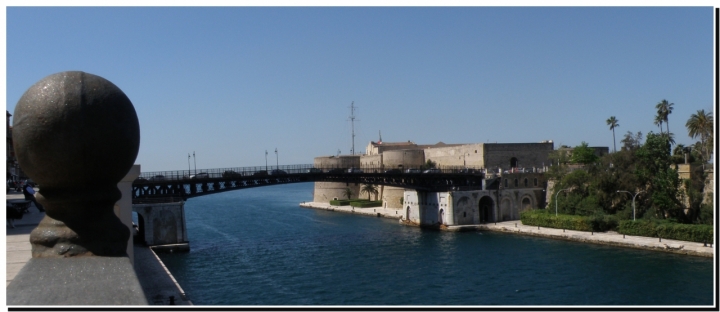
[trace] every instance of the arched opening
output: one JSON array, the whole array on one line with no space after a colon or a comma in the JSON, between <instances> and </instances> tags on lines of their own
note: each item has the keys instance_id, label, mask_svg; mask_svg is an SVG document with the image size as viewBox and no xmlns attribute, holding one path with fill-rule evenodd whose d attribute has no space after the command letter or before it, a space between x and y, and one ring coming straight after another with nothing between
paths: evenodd
<instances>
[{"instance_id":1,"label":"arched opening","mask_svg":"<svg viewBox=\"0 0 720 312\"><path fill-rule=\"evenodd\" d=\"M512 168L516 168L518 165L518 159L514 157L513 156L510 160L510 167Z\"/></svg>"},{"instance_id":2,"label":"arched opening","mask_svg":"<svg viewBox=\"0 0 720 312\"><path fill-rule=\"evenodd\" d=\"M405 215L406 220L410 220L410 206L407 206L406 211L406 217Z\"/></svg>"},{"instance_id":3,"label":"arched opening","mask_svg":"<svg viewBox=\"0 0 720 312\"><path fill-rule=\"evenodd\" d=\"M444 211L445 210L441 209L440 210L438 217L439 224L443 224L444 223L443 219L444 221Z\"/></svg>"},{"instance_id":4,"label":"arched opening","mask_svg":"<svg viewBox=\"0 0 720 312\"><path fill-rule=\"evenodd\" d=\"M145 221L142 215L137 213L138 212L133 212L133 217L136 217L135 221L138 227L137 232L138 230L137 235L136 234L133 238L133 242L145 245L147 244L145 237Z\"/></svg>"},{"instance_id":5,"label":"arched opening","mask_svg":"<svg viewBox=\"0 0 720 312\"><path fill-rule=\"evenodd\" d=\"M527 187L528 187L528 180L526 177L524 180L524 186Z\"/></svg>"},{"instance_id":6,"label":"arched opening","mask_svg":"<svg viewBox=\"0 0 720 312\"><path fill-rule=\"evenodd\" d=\"M538 179L536 178L534 178L534 186L537 187L538 185Z\"/></svg>"},{"instance_id":7,"label":"arched opening","mask_svg":"<svg viewBox=\"0 0 720 312\"><path fill-rule=\"evenodd\" d=\"M522 211L524 211L532 209L532 202L530 198L528 197L524 197L522 201Z\"/></svg>"},{"instance_id":8,"label":"arched opening","mask_svg":"<svg viewBox=\"0 0 720 312\"><path fill-rule=\"evenodd\" d=\"M494 206L494 202L489 196L485 196L480 199L479 204L479 221L480 223L484 223L491 222L492 220L492 211Z\"/></svg>"},{"instance_id":9,"label":"arched opening","mask_svg":"<svg viewBox=\"0 0 720 312\"><path fill-rule=\"evenodd\" d=\"M514 187L518 187L518 179L514 179Z\"/></svg>"}]
</instances>

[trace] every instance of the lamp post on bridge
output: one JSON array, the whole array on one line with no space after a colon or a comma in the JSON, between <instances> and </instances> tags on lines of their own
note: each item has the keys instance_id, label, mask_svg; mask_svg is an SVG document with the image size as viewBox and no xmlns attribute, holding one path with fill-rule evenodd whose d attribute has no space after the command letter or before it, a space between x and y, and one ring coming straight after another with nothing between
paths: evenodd
<instances>
[{"instance_id":1,"label":"lamp post on bridge","mask_svg":"<svg viewBox=\"0 0 720 312\"><path fill-rule=\"evenodd\" d=\"M195 151L193 153L193 160L195 169L195 173L197 176L197 168L196 164Z\"/></svg>"},{"instance_id":2,"label":"lamp post on bridge","mask_svg":"<svg viewBox=\"0 0 720 312\"><path fill-rule=\"evenodd\" d=\"M279 170L279 164L278 155L278 151L276 147L275 151L276 157L276 169Z\"/></svg>"},{"instance_id":3,"label":"lamp post on bridge","mask_svg":"<svg viewBox=\"0 0 720 312\"><path fill-rule=\"evenodd\" d=\"M268 153L266 149L265 153L266 167L266 173L268 169L267 161L267 157Z\"/></svg>"},{"instance_id":4,"label":"lamp post on bridge","mask_svg":"<svg viewBox=\"0 0 720 312\"><path fill-rule=\"evenodd\" d=\"M633 209L633 221L635 221L636 220L635 215L635 210L636 212L635 205L635 199L638 194L645 192L643 191L637 192L634 196L631 192L622 190L619 190L615 192L619 193L622 192L627 193L631 195L633 195L633 201L632 203Z\"/></svg>"},{"instance_id":5,"label":"lamp post on bridge","mask_svg":"<svg viewBox=\"0 0 720 312\"><path fill-rule=\"evenodd\" d=\"M191 171L190 162L190 153L188 153L188 176L189 176Z\"/></svg>"},{"instance_id":6,"label":"lamp post on bridge","mask_svg":"<svg viewBox=\"0 0 720 312\"><path fill-rule=\"evenodd\" d=\"M564 189L557 192L555 196L556 198L555 197L556 205L556 218L558 215L558 202L557 198L560 192L571 190L568 187L568 189Z\"/></svg>"}]
</instances>

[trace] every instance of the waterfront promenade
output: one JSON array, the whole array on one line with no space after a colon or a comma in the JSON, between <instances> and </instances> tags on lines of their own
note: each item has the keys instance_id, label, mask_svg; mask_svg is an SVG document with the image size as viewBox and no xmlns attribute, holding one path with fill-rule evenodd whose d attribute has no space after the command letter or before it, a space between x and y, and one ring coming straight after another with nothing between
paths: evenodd
<instances>
[{"instance_id":1,"label":"waterfront promenade","mask_svg":"<svg viewBox=\"0 0 720 312\"><path fill-rule=\"evenodd\" d=\"M443 229L450 231L492 231L572 241L649 250L713 258L715 246L710 244L706 246L702 243L637 236L624 235L613 231L603 232L592 232L576 231L525 225L519 220L473 225L449 226ZM369 208L356 208L349 206L333 206L327 203L309 202L302 202L301 207L310 208L380 217L400 219L402 211L398 209L391 209L379 207Z\"/></svg>"},{"instance_id":2,"label":"waterfront promenade","mask_svg":"<svg viewBox=\"0 0 720 312\"><path fill-rule=\"evenodd\" d=\"M192 305L191 301L186 297L182 289L176 282L174 278L151 249L145 246L135 245L133 250L134 254L134 265L135 271L149 305L170 305L170 296L172 296L174 305ZM15 220L15 228L11 228L6 221L6 287L12 282L17 274L32 257L30 239L30 233L39 223L46 214L38 211L33 204L28 212L19 220ZM5 195L7 199L24 199L22 192L12 192Z\"/></svg>"}]
</instances>

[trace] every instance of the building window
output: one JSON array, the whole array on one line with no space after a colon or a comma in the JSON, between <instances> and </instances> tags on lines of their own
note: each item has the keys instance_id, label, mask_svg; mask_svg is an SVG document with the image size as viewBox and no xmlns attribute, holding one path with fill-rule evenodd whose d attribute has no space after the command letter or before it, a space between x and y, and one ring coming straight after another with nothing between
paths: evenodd
<instances>
[{"instance_id":1,"label":"building window","mask_svg":"<svg viewBox=\"0 0 720 312\"><path fill-rule=\"evenodd\" d=\"M514 186L517 187L518 187L518 179L514 179Z\"/></svg>"},{"instance_id":2,"label":"building window","mask_svg":"<svg viewBox=\"0 0 720 312\"><path fill-rule=\"evenodd\" d=\"M528 180L526 177L524 180L524 186L527 187L528 187Z\"/></svg>"},{"instance_id":3,"label":"building window","mask_svg":"<svg viewBox=\"0 0 720 312\"><path fill-rule=\"evenodd\" d=\"M536 178L534 178L534 186L536 186L537 188L538 184L538 179Z\"/></svg>"},{"instance_id":4,"label":"building window","mask_svg":"<svg viewBox=\"0 0 720 312\"><path fill-rule=\"evenodd\" d=\"M507 189L508 185L508 180L506 179L504 179L504 187L506 187Z\"/></svg>"}]
</instances>

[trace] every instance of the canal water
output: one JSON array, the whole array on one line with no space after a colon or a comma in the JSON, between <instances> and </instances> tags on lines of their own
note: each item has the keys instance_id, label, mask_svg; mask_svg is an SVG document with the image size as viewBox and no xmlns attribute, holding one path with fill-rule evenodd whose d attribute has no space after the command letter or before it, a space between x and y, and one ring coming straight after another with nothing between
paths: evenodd
<instances>
[{"instance_id":1,"label":"canal water","mask_svg":"<svg viewBox=\"0 0 720 312\"><path fill-rule=\"evenodd\" d=\"M618 305L683 306L713 305L713 259L579 243L493 232L441 232L400 225L396 220L301 208L298 203L312 200L313 183L299 183L233 191L190 199L186 203L187 228L191 249L190 253L160 254L161 258L195 305L405 305L542 306L585 305L596 306Z\"/></svg>"}]
</instances>

